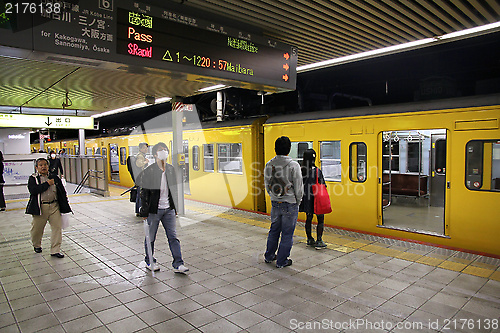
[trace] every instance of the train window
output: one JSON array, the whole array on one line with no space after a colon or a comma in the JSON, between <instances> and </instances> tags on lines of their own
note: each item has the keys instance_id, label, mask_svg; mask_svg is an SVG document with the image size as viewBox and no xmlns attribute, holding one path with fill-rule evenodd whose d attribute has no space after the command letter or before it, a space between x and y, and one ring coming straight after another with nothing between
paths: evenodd
<instances>
[{"instance_id":1,"label":"train window","mask_svg":"<svg viewBox=\"0 0 500 333\"><path fill-rule=\"evenodd\" d=\"M130 156L136 156L139 151L139 147L137 146L129 146L128 149L129 147L129 152Z\"/></svg>"},{"instance_id":2,"label":"train window","mask_svg":"<svg viewBox=\"0 0 500 333\"><path fill-rule=\"evenodd\" d=\"M435 167L434 171L439 174L445 174L446 166L446 140L444 139L437 139L435 143Z\"/></svg>"},{"instance_id":3,"label":"train window","mask_svg":"<svg viewBox=\"0 0 500 333\"><path fill-rule=\"evenodd\" d=\"M420 142L408 142L407 145L407 171L410 172L416 172L418 173L422 171L421 163L418 161L422 162L422 146Z\"/></svg>"},{"instance_id":4,"label":"train window","mask_svg":"<svg viewBox=\"0 0 500 333\"><path fill-rule=\"evenodd\" d=\"M218 155L218 168L219 172L226 173L242 173L242 143L220 143L222 144L217 144L218 150L217 149Z\"/></svg>"},{"instance_id":5,"label":"train window","mask_svg":"<svg viewBox=\"0 0 500 333\"><path fill-rule=\"evenodd\" d=\"M312 140L311 142L292 142L291 144L291 148L290 152L288 156L292 158L292 160L297 161L300 165L302 162L304 150L305 151L308 149L312 149L313 145L313 144Z\"/></svg>"},{"instance_id":6,"label":"train window","mask_svg":"<svg viewBox=\"0 0 500 333\"><path fill-rule=\"evenodd\" d=\"M86 155L93 155L93 148L88 147L87 149L86 147Z\"/></svg>"},{"instance_id":7,"label":"train window","mask_svg":"<svg viewBox=\"0 0 500 333\"><path fill-rule=\"evenodd\" d=\"M383 155L382 160L383 164L382 164L384 172L388 172L389 168L389 160L391 160L391 171L399 172L399 153L400 149L399 144L399 138L398 133L394 132L383 132Z\"/></svg>"},{"instance_id":8,"label":"train window","mask_svg":"<svg viewBox=\"0 0 500 333\"><path fill-rule=\"evenodd\" d=\"M127 155L127 151L126 147L120 147L120 164L122 165L126 165Z\"/></svg>"},{"instance_id":9,"label":"train window","mask_svg":"<svg viewBox=\"0 0 500 333\"><path fill-rule=\"evenodd\" d=\"M204 171L207 172L214 172L214 151L213 144L205 144L203 145L204 163Z\"/></svg>"},{"instance_id":10,"label":"train window","mask_svg":"<svg viewBox=\"0 0 500 333\"><path fill-rule=\"evenodd\" d=\"M474 140L468 142L466 146L466 167L465 184L468 189L475 190L483 190L500 192L500 140Z\"/></svg>"},{"instance_id":11,"label":"train window","mask_svg":"<svg viewBox=\"0 0 500 333\"><path fill-rule=\"evenodd\" d=\"M323 173L325 180L332 181L341 181L341 141L326 141L320 143L320 159L321 169Z\"/></svg>"},{"instance_id":12,"label":"train window","mask_svg":"<svg viewBox=\"0 0 500 333\"><path fill-rule=\"evenodd\" d=\"M365 143L359 142L351 143L349 149L349 174L351 182L362 182L366 181L367 175L366 167L367 165L367 148Z\"/></svg>"},{"instance_id":13,"label":"train window","mask_svg":"<svg viewBox=\"0 0 500 333\"><path fill-rule=\"evenodd\" d=\"M199 146L195 145L192 148L192 153L193 165L192 163L193 170L198 171L199 169Z\"/></svg>"},{"instance_id":14,"label":"train window","mask_svg":"<svg viewBox=\"0 0 500 333\"><path fill-rule=\"evenodd\" d=\"M95 155L101 155L101 149L100 148L96 148L95 153Z\"/></svg>"}]
</instances>

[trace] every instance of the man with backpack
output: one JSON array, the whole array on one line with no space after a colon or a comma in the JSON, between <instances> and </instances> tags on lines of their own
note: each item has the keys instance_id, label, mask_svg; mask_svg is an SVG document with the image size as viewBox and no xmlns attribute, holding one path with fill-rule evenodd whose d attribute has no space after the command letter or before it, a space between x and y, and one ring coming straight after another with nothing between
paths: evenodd
<instances>
[{"instance_id":1,"label":"man with backpack","mask_svg":"<svg viewBox=\"0 0 500 333\"><path fill-rule=\"evenodd\" d=\"M139 152L134 156L129 156L127 159L127 167L133 181L136 182L136 179L143 170L148 166L149 162L146 156L149 146L147 143L144 142L139 144ZM136 216L140 216L139 211L141 205L140 198L140 187L136 186L131 190L136 194L136 198L135 202L136 202L135 210Z\"/></svg>"},{"instance_id":2,"label":"man with backpack","mask_svg":"<svg viewBox=\"0 0 500 333\"><path fill-rule=\"evenodd\" d=\"M264 255L266 264L276 260L276 267L281 268L292 265L292 260L288 258L290 254L293 243L293 236L297 220L299 205L303 195L303 183L300 165L291 159L288 155L291 149L291 143L289 138L285 136L281 136L275 142L275 148L276 156L267 163L264 170L264 178L266 190L270 196L272 205L271 212L271 224L267 240L267 247Z\"/></svg>"}]
</instances>

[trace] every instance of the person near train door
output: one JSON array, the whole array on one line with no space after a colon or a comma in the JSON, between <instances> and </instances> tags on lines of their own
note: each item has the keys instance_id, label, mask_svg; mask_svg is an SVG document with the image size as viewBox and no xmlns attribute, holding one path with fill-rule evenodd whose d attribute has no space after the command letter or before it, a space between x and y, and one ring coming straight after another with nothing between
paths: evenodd
<instances>
[{"instance_id":1,"label":"person near train door","mask_svg":"<svg viewBox=\"0 0 500 333\"><path fill-rule=\"evenodd\" d=\"M301 169L304 187L304 194L299 209L300 212L305 212L306 216L305 229L307 237L307 245L319 249L327 247L322 238L324 227L324 214L317 214L317 226L316 230L317 236L317 241L312 236L312 222L314 215L314 197L313 184L315 184L318 179L318 183L326 186L321 169L315 166L316 152L312 149L307 149L303 155L303 160Z\"/></svg>"},{"instance_id":2,"label":"person near train door","mask_svg":"<svg viewBox=\"0 0 500 333\"><path fill-rule=\"evenodd\" d=\"M152 149L152 153L155 158L155 163L151 164L141 173L136 181L138 185L141 189L140 193L141 199L140 216L147 222L148 228L146 228L145 250L146 254L145 259L147 269L153 271L158 271L159 269L153 256L154 252L154 244L159 224L161 222L165 230L169 246L173 259L172 265L175 273L185 273L190 270L185 266L182 258L180 242L176 234L176 211L178 195L176 177L173 165L167 163L168 154L169 152L165 143L159 141Z\"/></svg>"},{"instance_id":3,"label":"person near train door","mask_svg":"<svg viewBox=\"0 0 500 333\"><path fill-rule=\"evenodd\" d=\"M49 163L47 159L43 158L36 159L36 172L29 177L28 184L28 188L30 196L26 209L26 214L30 214L33 216L31 232L31 238L35 253L41 253L42 249L41 245L44 229L48 220L51 227L51 256L58 258L63 258L64 256L60 251L62 240L62 232L61 225L62 221L61 214L72 212L68 200L66 191L61 180L57 175L49 174Z\"/></svg>"},{"instance_id":4,"label":"person near train door","mask_svg":"<svg viewBox=\"0 0 500 333\"><path fill-rule=\"evenodd\" d=\"M0 151L0 211L4 211L6 210L6 206L4 194L3 190L4 184L5 183L3 175L4 169L4 160L2 151Z\"/></svg>"},{"instance_id":5,"label":"person near train door","mask_svg":"<svg viewBox=\"0 0 500 333\"><path fill-rule=\"evenodd\" d=\"M139 152L136 154L135 159L135 168L137 175L134 176L137 177L148 165L149 161L146 157L146 155L148 151L149 146L147 143L143 142L139 144ZM141 206L140 195L136 195L136 203L135 210L136 216L140 216L139 211ZM140 188L141 187L137 186L136 190L138 194L139 192L140 194Z\"/></svg>"},{"instance_id":6,"label":"person near train door","mask_svg":"<svg viewBox=\"0 0 500 333\"><path fill-rule=\"evenodd\" d=\"M264 255L266 264L276 260L276 267L281 268L292 265L292 261L289 257L293 243L293 237L298 215L298 208L303 196L303 186L300 166L297 162L292 160L288 155L291 149L291 142L289 138L285 136L281 136L275 142L275 148L276 156L267 162L264 171L264 178L266 190L270 196L272 205L271 212L271 224L267 239L266 251Z\"/></svg>"}]
</instances>

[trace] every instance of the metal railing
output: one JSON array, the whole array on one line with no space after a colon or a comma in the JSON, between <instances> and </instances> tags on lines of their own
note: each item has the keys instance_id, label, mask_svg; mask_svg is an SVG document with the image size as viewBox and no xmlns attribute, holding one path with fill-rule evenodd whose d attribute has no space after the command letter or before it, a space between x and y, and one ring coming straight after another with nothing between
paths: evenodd
<instances>
[{"instance_id":1,"label":"metal railing","mask_svg":"<svg viewBox=\"0 0 500 333\"><path fill-rule=\"evenodd\" d=\"M93 156L65 156L60 158L66 180L71 183L78 184L77 190L75 190L75 193L85 187L89 189L93 193L105 196L109 196L109 192L107 172L107 158L99 155Z\"/></svg>"}]
</instances>

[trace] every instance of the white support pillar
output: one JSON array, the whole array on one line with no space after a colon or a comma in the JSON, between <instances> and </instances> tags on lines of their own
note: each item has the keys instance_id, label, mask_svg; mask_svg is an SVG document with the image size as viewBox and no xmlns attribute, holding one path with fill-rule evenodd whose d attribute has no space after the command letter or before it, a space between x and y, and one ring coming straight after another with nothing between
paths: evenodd
<instances>
[{"instance_id":1,"label":"white support pillar","mask_svg":"<svg viewBox=\"0 0 500 333\"><path fill-rule=\"evenodd\" d=\"M223 92L221 91L217 91L217 97L216 101L217 111L217 122L219 122L223 120Z\"/></svg>"},{"instance_id":2,"label":"white support pillar","mask_svg":"<svg viewBox=\"0 0 500 333\"><path fill-rule=\"evenodd\" d=\"M180 111L176 111L174 106L178 103L182 103L184 98L177 96L171 100L172 106L172 128L173 132L172 155L172 164L174 168L176 174L177 180L177 188L178 196L177 201L178 203L177 212L180 216L185 214L184 201L184 191L183 174L184 164L180 166L180 161L184 162L184 158L180 158L183 156L183 146L182 125L182 121L183 115L182 108Z\"/></svg>"},{"instance_id":3,"label":"white support pillar","mask_svg":"<svg viewBox=\"0 0 500 333\"><path fill-rule=\"evenodd\" d=\"M79 129L79 155L82 156L86 154L85 141L85 130L83 129Z\"/></svg>"},{"instance_id":4,"label":"white support pillar","mask_svg":"<svg viewBox=\"0 0 500 333\"><path fill-rule=\"evenodd\" d=\"M39 150L43 151L44 149L44 138L40 137L42 135L42 131L40 130L38 131L39 135L39 138L40 146Z\"/></svg>"}]
</instances>

